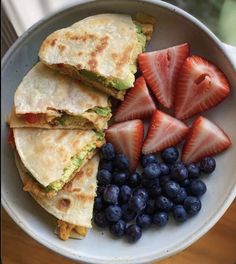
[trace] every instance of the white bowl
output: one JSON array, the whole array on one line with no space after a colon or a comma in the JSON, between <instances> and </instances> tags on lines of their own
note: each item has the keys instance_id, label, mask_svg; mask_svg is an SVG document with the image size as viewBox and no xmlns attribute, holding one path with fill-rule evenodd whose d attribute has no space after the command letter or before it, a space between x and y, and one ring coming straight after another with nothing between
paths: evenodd
<instances>
[{"instance_id":1,"label":"white bowl","mask_svg":"<svg viewBox=\"0 0 236 264\"><path fill-rule=\"evenodd\" d=\"M2 65L2 184L2 203L4 207L17 224L32 237L42 244L58 253L73 259L91 263L120 263L144 263L165 258L182 250L204 235L221 217L234 199L236 191L236 150L235 146L236 142L236 73L231 60L224 51L221 43L204 25L187 13L169 4L159 1L127 1L123 0L107 1L84 1L79 5L71 7L41 21L32 27L20 37L3 58ZM233 145L230 149L216 158L217 164L217 169L212 175L204 179L209 190L202 199L202 209L199 214L180 226L172 222L162 229L153 228L143 233L142 239L135 244L129 244L122 239L116 240L111 237L108 232L102 232L95 228L89 232L88 236L82 241L75 240L61 241L53 233L55 221L53 217L49 215L34 202L28 193L24 192L14 162L12 151L6 142L7 136L7 128L5 121L7 114L10 110L13 103L14 92L21 79L36 62L38 49L42 41L47 35L55 30L69 25L83 18L97 13L114 12L128 13L132 14L138 11L144 11L153 15L157 20L156 28L148 50L155 50L186 42L190 43L192 53L206 57L220 67L226 74L231 84L232 89L231 96L220 105L213 109L203 114L220 125L231 138Z\"/></svg>"}]
</instances>

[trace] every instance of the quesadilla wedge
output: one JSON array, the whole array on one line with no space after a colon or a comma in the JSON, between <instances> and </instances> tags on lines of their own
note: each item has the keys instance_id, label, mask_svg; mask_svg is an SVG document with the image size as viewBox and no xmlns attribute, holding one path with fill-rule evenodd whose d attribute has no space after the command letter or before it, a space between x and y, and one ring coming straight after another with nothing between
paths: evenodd
<instances>
[{"instance_id":1,"label":"quesadilla wedge","mask_svg":"<svg viewBox=\"0 0 236 264\"><path fill-rule=\"evenodd\" d=\"M33 128L15 128L13 130L16 149L22 162L27 170L30 177L23 189L32 193L36 196L50 198L56 195L60 189L76 175L87 161L93 157L96 152L96 148L101 146L104 142L104 135L100 132L95 132L92 130L84 131L86 130L53 130Z\"/></svg>"},{"instance_id":2,"label":"quesadilla wedge","mask_svg":"<svg viewBox=\"0 0 236 264\"><path fill-rule=\"evenodd\" d=\"M62 188L55 196L50 199L47 197L39 197L30 192L30 193L37 203L45 209L49 213L57 218L57 227L56 232L61 239L64 240L68 239L69 237L82 239L86 236L88 229L92 227L91 223L94 201L96 194L96 178L99 161L99 156L95 155L92 159L87 162L80 171L76 173L75 177ZM26 186L30 176L28 171L23 164L18 154L16 153L15 158L17 167L24 186Z\"/></svg>"},{"instance_id":3,"label":"quesadilla wedge","mask_svg":"<svg viewBox=\"0 0 236 264\"><path fill-rule=\"evenodd\" d=\"M137 70L137 56L144 51L147 39L150 39L153 31L153 24L149 23L142 23L138 21L139 15L133 21L131 16L122 14L100 14L85 18L69 27L58 30L49 35L43 42L39 51L39 59L48 66L61 72L83 81L93 87L97 88L110 95L118 99L123 100L125 94L127 89L133 86L135 78L134 74Z\"/></svg>"},{"instance_id":4,"label":"quesadilla wedge","mask_svg":"<svg viewBox=\"0 0 236 264\"><path fill-rule=\"evenodd\" d=\"M43 63L39 62L25 76L15 92L14 103L15 106L8 119L9 126L13 128L21 127L56 128L91 129L102 130L107 128L107 123L111 116L110 104L107 95L98 91L95 91L79 81L72 79L53 70L44 65Z\"/></svg>"}]
</instances>

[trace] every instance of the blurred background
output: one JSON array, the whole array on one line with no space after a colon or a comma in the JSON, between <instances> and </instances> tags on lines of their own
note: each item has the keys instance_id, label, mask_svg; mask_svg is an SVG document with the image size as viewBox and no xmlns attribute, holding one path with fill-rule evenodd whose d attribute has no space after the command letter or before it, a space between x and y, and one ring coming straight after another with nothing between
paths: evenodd
<instances>
[{"instance_id":1,"label":"blurred background","mask_svg":"<svg viewBox=\"0 0 236 264\"><path fill-rule=\"evenodd\" d=\"M236 46L236 0L169 0L171 1L166 1L183 9L193 15L204 23L225 43ZM68 5L71 5L80 2L79 0L2 0L3 6L19 37L26 29L27 29L36 22L47 15L60 9Z\"/></svg>"}]
</instances>

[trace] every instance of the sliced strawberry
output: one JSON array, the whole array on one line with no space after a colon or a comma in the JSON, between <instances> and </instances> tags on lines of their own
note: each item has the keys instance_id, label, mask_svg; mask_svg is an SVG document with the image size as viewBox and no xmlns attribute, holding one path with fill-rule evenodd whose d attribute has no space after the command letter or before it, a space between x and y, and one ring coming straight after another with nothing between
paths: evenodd
<instances>
[{"instance_id":1,"label":"sliced strawberry","mask_svg":"<svg viewBox=\"0 0 236 264\"><path fill-rule=\"evenodd\" d=\"M225 76L217 67L206 60L198 56L189 56L185 61L180 72L176 87L175 106L175 116L179 119L186 119L195 114L200 112L205 111L219 103L227 96L228 96L230 91L229 84Z\"/></svg>"},{"instance_id":2,"label":"sliced strawberry","mask_svg":"<svg viewBox=\"0 0 236 264\"><path fill-rule=\"evenodd\" d=\"M142 121L135 119L137 120L133 120L115 124L110 127L106 131L106 140L114 145L115 149L118 153L122 153L126 154L129 160L130 164L130 168L132 171L135 170L138 164L139 158L140 157L143 140L144 130L144 126Z\"/></svg>"},{"instance_id":3,"label":"sliced strawberry","mask_svg":"<svg viewBox=\"0 0 236 264\"><path fill-rule=\"evenodd\" d=\"M167 147L174 146L182 140L183 140L189 129L188 128L184 123L161 111L157 110L153 113L153 115L150 124L147 136L145 140L143 145L142 152L145 154L153 153L159 151L161 151Z\"/></svg>"},{"instance_id":4,"label":"sliced strawberry","mask_svg":"<svg viewBox=\"0 0 236 264\"><path fill-rule=\"evenodd\" d=\"M24 118L26 122L33 124L38 122L40 120L40 116L39 114L27 113L28 114L24 114Z\"/></svg>"},{"instance_id":5,"label":"sliced strawberry","mask_svg":"<svg viewBox=\"0 0 236 264\"><path fill-rule=\"evenodd\" d=\"M11 127L8 132L8 136L7 141L8 144L14 147L15 145L14 135L13 130Z\"/></svg>"},{"instance_id":6,"label":"sliced strawberry","mask_svg":"<svg viewBox=\"0 0 236 264\"><path fill-rule=\"evenodd\" d=\"M182 155L182 161L186 163L196 162L203 158L207 156L211 156L221 152L226 149L232 144L229 138L222 129L215 124L204 117L200 116L194 122L187 137L186 141L183 148Z\"/></svg>"},{"instance_id":7,"label":"sliced strawberry","mask_svg":"<svg viewBox=\"0 0 236 264\"><path fill-rule=\"evenodd\" d=\"M156 108L155 104L149 92L145 82L144 77L141 76L135 81L134 86L127 94L123 102L121 102L114 117L116 122L120 122L132 119L135 119L139 118L141 119L151 115Z\"/></svg>"},{"instance_id":8,"label":"sliced strawberry","mask_svg":"<svg viewBox=\"0 0 236 264\"><path fill-rule=\"evenodd\" d=\"M138 60L139 66L143 74L145 79L157 98L165 107L169 108L173 107L175 86L179 71L184 61L189 55L189 46L187 43L180 45L158 51L143 53L138 56Z\"/></svg>"}]
</instances>

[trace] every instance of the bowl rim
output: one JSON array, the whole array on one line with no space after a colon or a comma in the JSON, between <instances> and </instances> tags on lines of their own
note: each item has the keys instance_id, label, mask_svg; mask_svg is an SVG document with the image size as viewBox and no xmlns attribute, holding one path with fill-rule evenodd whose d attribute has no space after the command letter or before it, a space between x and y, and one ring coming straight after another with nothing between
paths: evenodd
<instances>
[{"instance_id":1,"label":"bowl rim","mask_svg":"<svg viewBox=\"0 0 236 264\"><path fill-rule=\"evenodd\" d=\"M218 212L206 223L202 229L196 231L181 244L174 248L169 249L168 252L162 252L162 254L158 253L150 255L145 255L137 260L135 257L125 259L112 257L104 259L77 255L68 250L62 249L51 242L41 237L39 238L36 233L27 226L22 219L11 207L4 197L4 193L2 191L1 202L4 208L10 216L20 228L24 230L28 235L47 248L70 259L87 263L99 263L103 264L114 263L120 264L125 263L134 264L143 263L156 260L160 260L176 254L189 246L196 241L212 228L222 216L233 201L236 196L236 184L229 189L228 194L222 203ZM126 0L126 2L140 2L153 4L178 14L190 22L194 24L210 38L225 57L233 69L235 69L233 60L229 57L224 48L221 41L219 39L211 30L196 18L187 12L169 3L157 0ZM79 2L68 5L46 16L34 24L21 35L8 50L2 59L1 66L1 71L3 69L17 46L31 34L36 29L55 17L64 13L69 12L72 8L83 5L88 5L97 1L95 0L80 0ZM109 2L106 0L101 0L98 2Z\"/></svg>"}]
</instances>

